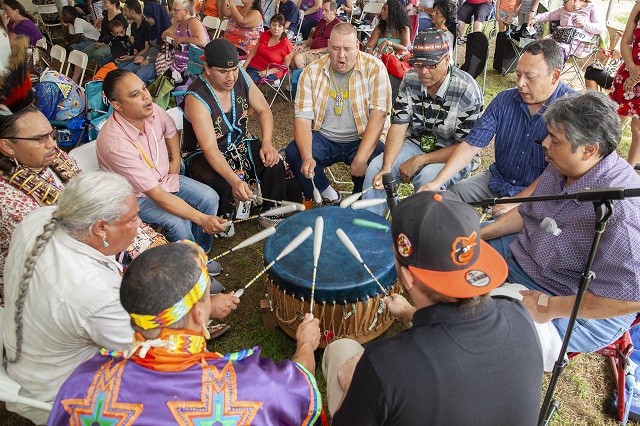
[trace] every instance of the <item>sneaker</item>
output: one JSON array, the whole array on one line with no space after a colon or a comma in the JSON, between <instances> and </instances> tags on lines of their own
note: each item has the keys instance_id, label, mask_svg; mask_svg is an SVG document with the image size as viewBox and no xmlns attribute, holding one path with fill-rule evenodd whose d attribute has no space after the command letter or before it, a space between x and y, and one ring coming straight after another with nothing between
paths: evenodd
<instances>
[{"instance_id":1,"label":"sneaker","mask_svg":"<svg viewBox=\"0 0 640 426\"><path fill-rule=\"evenodd\" d=\"M334 200L330 200L326 198L323 198L322 206L332 206L339 205L342 200L342 195L340 192L336 192L338 193L338 198Z\"/></svg>"},{"instance_id":2,"label":"sneaker","mask_svg":"<svg viewBox=\"0 0 640 426\"><path fill-rule=\"evenodd\" d=\"M208 271L210 276L213 277L220 275L223 269L221 265L218 262L214 261L210 261L207 266Z\"/></svg>"},{"instance_id":3,"label":"sneaker","mask_svg":"<svg viewBox=\"0 0 640 426\"><path fill-rule=\"evenodd\" d=\"M235 232L234 223L230 223L229 227L225 231L220 233L214 234L214 238L229 238L234 236Z\"/></svg>"},{"instance_id":4,"label":"sneaker","mask_svg":"<svg viewBox=\"0 0 640 426\"><path fill-rule=\"evenodd\" d=\"M466 44L467 40L466 37L461 37L463 38L457 38L457 43L458 45L462 45Z\"/></svg>"}]
</instances>

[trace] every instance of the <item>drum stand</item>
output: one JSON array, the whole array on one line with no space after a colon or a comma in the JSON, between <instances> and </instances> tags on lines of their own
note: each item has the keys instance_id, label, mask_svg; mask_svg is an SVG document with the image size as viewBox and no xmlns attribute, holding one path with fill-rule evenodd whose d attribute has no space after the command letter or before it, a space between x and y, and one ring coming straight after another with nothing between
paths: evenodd
<instances>
[{"instance_id":1,"label":"drum stand","mask_svg":"<svg viewBox=\"0 0 640 426\"><path fill-rule=\"evenodd\" d=\"M486 199L468 204L475 207L487 208L493 205L501 204L561 200L575 200L585 202L589 201L593 203L596 215L595 232L588 258L581 277L575 302L569 320L566 332L558 358L555 363L552 374L538 418L538 426L544 426L548 425L554 413L559 407L559 401L552 399L554 390L558 380L564 369L568 365L567 350L571 335L585 294L591 281L595 276L591 269L601 236L605 229L608 220L614 212L612 201L632 197L640 196L640 188L625 189L621 188L598 189L582 190L575 194L565 194L553 196L541 196L501 199Z\"/></svg>"}]
</instances>

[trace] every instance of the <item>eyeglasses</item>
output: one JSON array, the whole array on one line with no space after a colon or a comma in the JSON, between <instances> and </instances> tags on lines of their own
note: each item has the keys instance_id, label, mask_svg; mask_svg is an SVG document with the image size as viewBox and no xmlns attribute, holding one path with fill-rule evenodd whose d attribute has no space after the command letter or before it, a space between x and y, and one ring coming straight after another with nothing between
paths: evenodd
<instances>
[{"instance_id":1,"label":"eyeglasses","mask_svg":"<svg viewBox=\"0 0 640 426\"><path fill-rule=\"evenodd\" d=\"M36 141L40 144L42 145L46 144L49 140L49 138L53 139L57 144L58 138L58 132L55 128L49 133L44 135L32 137L9 137L6 139L19 140L23 140Z\"/></svg>"},{"instance_id":2,"label":"eyeglasses","mask_svg":"<svg viewBox=\"0 0 640 426\"><path fill-rule=\"evenodd\" d=\"M417 70L426 69L424 68L431 70L436 69L438 66L442 61L442 58L438 63L430 65L419 64L415 64L414 67Z\"/></svg>"}]
</instances>

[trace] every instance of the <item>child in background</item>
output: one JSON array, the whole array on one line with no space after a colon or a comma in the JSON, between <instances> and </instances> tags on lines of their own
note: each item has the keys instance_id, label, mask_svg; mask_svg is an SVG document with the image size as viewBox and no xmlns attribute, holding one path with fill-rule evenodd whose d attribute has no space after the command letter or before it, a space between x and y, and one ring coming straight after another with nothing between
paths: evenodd
<instances>
[{"instance_id":1,"label":"child in background","mask_svg":"<svg viewBox=\"0 0 640 426\"><path fill-rule=\"evenodd\" d=\"M518 12L520 8L521 0L497 0L496 5L497 16L499 31L505 31L507 25L514 25L518 24Z\"/></svg>"},{"instance_id":2,"label":"child in background","mask_svg":"<svg viewBox=\"0 0 640 426\"><path fill-rule=\"evenodd\" d=\"M131 55L133 54L133 45L129 36L127 36L124 26L121 21L113 19L109 25L111 35L105 38L104 42L110 46L111 50L111 55L117 64L119 62L118 58Z\"/></svg>"}]
</instances>

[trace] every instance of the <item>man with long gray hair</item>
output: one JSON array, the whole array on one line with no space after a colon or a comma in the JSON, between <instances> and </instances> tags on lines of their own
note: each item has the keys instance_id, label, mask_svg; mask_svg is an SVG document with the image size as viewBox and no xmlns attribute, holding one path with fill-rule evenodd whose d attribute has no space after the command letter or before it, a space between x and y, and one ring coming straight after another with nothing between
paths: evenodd
<instances>
[{"instance_id":1,"label":"man with long gray hair","mask_svg":"<svg viewBox=\"0 0 640 426\"><path fill-rule=\"evenodd\" d=\"M481 236L502 254L509 266L508 282L521 284L530 289L522 291L523 301L535 322L542 323L552 321L561 338L565 335L569 317L575 301L581 274L586 263L595 232L596 216L591 202L563 201L524 203L482 229ZM616 150L621 134L621 127L615 104L604 95L594 91L589 91L585 94L562 97L547 108L544 115L549 135L541 142L545 158L550 164L542 174L532 195L539 196L576 193L589 188L640 188L640 178L629 164L618 156ZM595 275L582 302L579 318L572 333L568 348L570 352L594 351L615 341L631 324L640 310L640 272L637 267L640 260L640 201L635 197L614 202L614 211L601 238L592 268Z\"/></svg>"}]
</instances>

